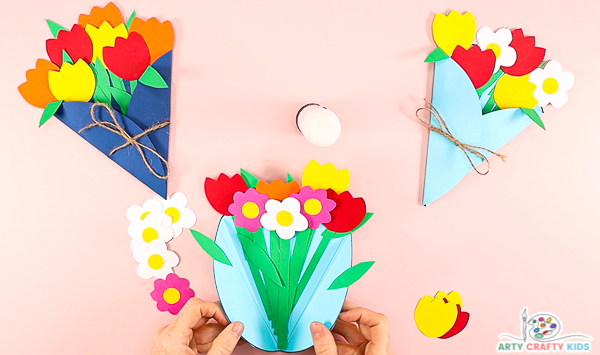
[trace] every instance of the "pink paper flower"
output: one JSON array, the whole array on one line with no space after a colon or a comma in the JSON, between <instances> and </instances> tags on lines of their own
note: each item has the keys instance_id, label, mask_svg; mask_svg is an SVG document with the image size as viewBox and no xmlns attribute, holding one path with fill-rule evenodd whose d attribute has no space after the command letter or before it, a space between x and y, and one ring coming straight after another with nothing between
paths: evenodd
<instances>
[{"instance_id":1,"label":"pink paper flower","mask_svg":"<svg viewBox=\"0 0 600 355\"><path fill-rule=\"evenodd\" d=\"M322 223L327 223L331 221L331 216L330 212L337 206L335 202L327 198L327 191L320 189L314 190L309 186L304 186L299 193L293 193L289 196L295 198L301 203L301 214L307 218L309 229L316 229Z\"/></svg>"},{"instance_id":2,"label":"pink paper flower","mask_svg":"<svg viewBox=\"0 0 600 355\"><path fill-rule=\"evenodd\" d=\"M167 311L174 315L178 314L187 301L195 295L194 291L189 288L189 281L183 278L180 278L172 273L167 276L165 280L161 279L156 279L154 283L154 291L152 291L150 295L157 303L157 308L162 312Z\"/></svg>"},{"instance_id":3,"label":"pink paper flower","mask_svg":"<svg viewBox=\"0 0 600 355\"><path fill-rule=\"evenodd\" d=\"M228 211L235 217L234 221L236 226L245 228L251 232L255 232L261 227L260 218L265 212L265 204L269 199L268 195L264 194L259 194L253 187L243 192L239 191L234 194L233 199L234 202L229 206Z\"/></svg>"}]
</instances>

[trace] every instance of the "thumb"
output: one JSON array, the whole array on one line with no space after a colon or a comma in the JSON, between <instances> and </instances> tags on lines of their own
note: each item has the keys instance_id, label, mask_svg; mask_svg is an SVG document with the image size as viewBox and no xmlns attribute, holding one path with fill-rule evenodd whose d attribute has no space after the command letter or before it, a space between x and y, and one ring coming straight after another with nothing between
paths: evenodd
<instances>
[{"instance_id":1,"label":"thumb","mask_svg":"<svg viewBox=\"0 0 600 355\"><path fill-rule=\"evenodd\" d=\"M334 340L333 336L329 330L322 324L318 322L313 322L310 326L312 336L316 355L337 355L337 347Z\"/></svg>"},{"instance_id":2,"label":"thumb","mask_svg":"<svg viewBox=\"0 0 600 355\"><path fill-rule=\"evenodd\" d=\"M232 353L240 338L244 327L242 323L238 322L235 322L228 325L214 340L211 347L207 353L207 355L228 355Z\"/></svg>"}]
</instances>

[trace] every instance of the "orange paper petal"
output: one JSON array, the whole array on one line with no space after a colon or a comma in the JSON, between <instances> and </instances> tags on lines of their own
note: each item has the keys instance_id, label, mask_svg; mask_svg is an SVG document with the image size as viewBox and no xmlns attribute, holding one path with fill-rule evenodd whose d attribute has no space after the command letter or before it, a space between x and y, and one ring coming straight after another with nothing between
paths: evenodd
<instances>
[{"instance_id":1,"label":"orange paper petal","mask_svg":"<svg viewBox=\"0 0 600 355\"><path fill-rule=\"evenodd\" d=\"M277 179L270 184L263 181L259 181L256 186L256 190L260 193L267 194L269 198L281 201L286 198L292 193L298 193L300 190L300 186L296 181L292 181L288 183L283 183L281 180Z\"/></svg>"},{"instance_id":2,"label":"orange paper petal","mask_svg":"<svg viewBox=\"0 0 600 355\"><path fill-rule=\"evenodd\" d=\"M100 7L93 7L89 15L80 14L79 19L79 25L83 28L85 28L87 24L90 24L97 28L99 28L103 22L107 22L113 27L117 26L124 23L123 17L119 9L114 3L110 2L104 8Z\"/></svg>"},{"instance_id":3,"label":"orange paper petal","mask_svg":"<svg viewBox=\"0 0 600 355\"><path fill-rule=\"evenodd\" d=\"M48 74L49 71L58 71L59 69L56 65L49 61L42 59L38 59L36 63L36 68L28 70L26 73L26 79L28 80L17 88L25 100L33 106L41 108L45 108L48 103L56 100L49 87Z\"/></svg>"},{"instance_id":4,"label":"orange paper petal","mask_svg":"<svg viewBox=\"0 0 600 355\"><path fill-rule=\"evenodd\" d=\"M161 22L155 18L151 18L145 21L135 17L133 20L129 29L130 33L135 32L139 33L144 39L150 50L151 58L151 63L154 63L159 58L172 49L174 44L174 32L173 27L170 21Z\"/></svg>"}]
</instances>

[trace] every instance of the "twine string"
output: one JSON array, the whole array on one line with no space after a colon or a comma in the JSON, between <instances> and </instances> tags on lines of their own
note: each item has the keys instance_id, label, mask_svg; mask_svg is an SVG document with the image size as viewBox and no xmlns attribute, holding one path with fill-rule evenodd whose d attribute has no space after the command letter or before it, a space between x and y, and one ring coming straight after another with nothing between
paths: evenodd
<instances>
[{"instance_id":1,"label":"twine string","mask_svg":"<svg viewBox=\"0 0 600 355\"><path fill-rule=\"evenodd\" d=\"M445 121L439 112L429 100L425 99L426 106L417 109L415 113L417 119L431 131L438 133L449 140L459 148L464 153L473 169L480 175L485 175L489 173L490 169L490 163L486 156L480 151L484 151L494 155L505 161L506 155L503 155L481 146L476 146L459 141L450 131ZM487 169L483 172L478 169L474 163L470 155L468 154L469 152L485 161L487 165ZM420 110L424 110L430 113L433 118L437 121L440 127L439 128L433 125L429 122L424 121L419 115Z\"/></svg>"},{"instance_id":2,"label":"twine string","mask_svg":"<svg viewBox=\"0 0 600 355\"><path fill-rule=\"evenodd\" d=\"M91 118L93 122L79 130L78 133L94 127L100 127L118 135L122 137L126 142L121 145L114 148L109 152L109 156L122 149L131 145L137 150L148 170L156 177L160 179L167 179L170 174L170 167L166 159L161 156L156 150L138 141L140 138L169 125L169 121L165 121L154 125L140 133L132 137L119 123L117 120L113 110L107 105L103 103L97 102L91 106L90 111ZM159 158L166 168L166 174L162 175L158 174L154 168L149 163L144 153L144 149ZM113 121L101 121L96 118L95 109L97 107L105 108Z\"/></svg>"}]
</instances>

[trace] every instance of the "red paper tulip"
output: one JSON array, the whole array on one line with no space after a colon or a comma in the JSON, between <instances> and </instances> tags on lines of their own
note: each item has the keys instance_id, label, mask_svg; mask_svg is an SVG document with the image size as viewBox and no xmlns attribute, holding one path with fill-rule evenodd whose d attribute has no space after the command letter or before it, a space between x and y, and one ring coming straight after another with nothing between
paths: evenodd
<instances>
[{"instance_id":1,"label":"red paper tulip","mask_svg":"<svg viewBox=\"0 0 600 355\"><path fill-rule=\"evenodd\" d=\"M457 317L457 318L452 328L447 332L443 335L438 338L442 339L446 339L451 337L461 332L466 326L468 322L470 315L468 312L462 312L461 307L458 303L457 306L456 304L458 312Z\"/></svg>"},{"instance_id":2,"label":"red paper tulip","mask_svg":"<svg viewBox=\"0 0 600 355\"><path fill-rule=\"evenodd\" d=\"M366 205L364 199L360 198L353 198L349 191L345 191L339 194L330 189L327 192L327 198L334 201L336 203L336 207L331 212L331 222L324 224L327 229L334 232L342 233L346 233L357 227L363 220L366 214Z\"/></svg>"},{"instance_id":3,"label":"red paper tulip","mask_svg":"<svg viewBox=\"0 0 600 355\"><path fill-rule=\"evenodd\" d=\"M513 47L518 55L516 61L511 67L506 67L502 66L501 69L506 73L513 76L520 76L525 75L531 72L541 64L545 55L545 48L535 47L535 36L524 36L522 29L511 30L513 38L509 46Z\"/></svg>"},{"instance_id":4,"label":"red paper tulip","mask_svg":"<svg viewBox=\"0 0 600 355\"><path fill-rule=\"evenodd\" d=\"M74 63L78 60L82 59L89 64L91 60L93 47L92 42L90 38L83 28L76 24L75 23L70 31L62 30L59 31L56 39L48 39L46 42L47 53L51 61L59 67L62 65L62 51L65 50Z\"/></svg>"},{"instance_id":5,"label":"red paper tulip","mask_svg":"<svg viewBox=\"0 0 600 355\"><path fill-rule=\"evenodd\" d=\"M478 45L474 45L467 50L460 46L456 47L452 55L452 59L464 70L471 80L476 90L477 89L487 83L493 74L496 57L492 49L482 51Z\"/></svg>"},{"instance_id":6,"label":"red paper tulip","mask_svg":"<svg viewBox=\"0 0 600 355\"><path fill-rule=\"evenodd\" d=\"M228 211L228 207L233 203L233 196L237 191L245 192L248 188L243 178L238 174L233 175L230 179L226 174L220 174L217 180L212 179L207 177L205 181L205 192L208 200L212 207L218 212L223 215L233 215Z\"/></svg>"},{"instance_id":7,"label":"red paper tulip","mask_svg":"<svg viewBox=\"0 0 600 355\"><path fill-rule=\"evenodd\" d=\"M147 45L142 36L136 32L131 32L127 38L118 37L116 38L114 47L103 47L103 55L104 61L109 70L124 80L137 80L144 72L150 64L150 53Z\"/></svg>"}]
</instances>

